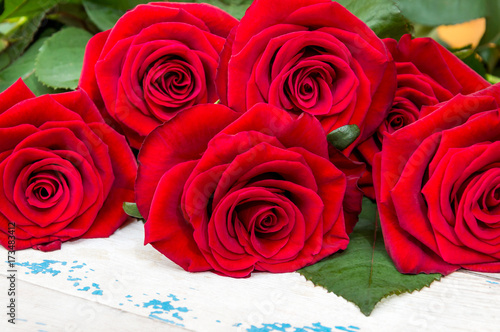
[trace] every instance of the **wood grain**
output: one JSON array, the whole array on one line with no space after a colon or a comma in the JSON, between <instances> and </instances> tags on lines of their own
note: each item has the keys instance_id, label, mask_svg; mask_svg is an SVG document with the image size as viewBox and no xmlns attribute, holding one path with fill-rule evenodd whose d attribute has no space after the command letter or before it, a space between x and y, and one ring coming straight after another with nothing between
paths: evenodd
<instances>
[{"instance_id":1,"label":"wood grain","mask_svg":"<svg viewBox=\"0 0 500 332\"><path fill-rule=\"evenodd\" d=\"M419 292L386 298L379 303L370 317L364 317L355 305L307 281L297 273L276 274L258 273L247 279L233 279L209 273L187 273L148 245L143 247L143 225L135 220L107 239L87 239L63 244L62 250L48 253L30 250L16 252L18 318L15 330L8 323L4 312L0 324L0 331L129 331L158 329L176 331L294 331L410 331L498 331L500 324L500 279L498 275L467 272L455 272ZM7 269L6 264L0 271L1 308L6 307ZM7 250L1 249L0 254L7 258Z\"/></svg>"}]
</instances>

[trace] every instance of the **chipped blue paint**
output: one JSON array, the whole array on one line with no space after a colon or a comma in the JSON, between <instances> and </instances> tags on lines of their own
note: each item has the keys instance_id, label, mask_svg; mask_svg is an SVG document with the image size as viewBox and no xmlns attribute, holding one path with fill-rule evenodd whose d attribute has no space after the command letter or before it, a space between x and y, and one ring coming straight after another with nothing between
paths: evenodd
<instances>
[{"instance_id":1,"label":"chipped blue paint","mask_svg":"<svg viewBox=\"0 0 500 332\"><path fill-rule=\"evenodd\" d=\"M133 295L127 295L124 297L129 298L133 297L131 296Z\"/></svg>"},{"instance_id":2,"label":"chipped blue paint","mask_svg":"<svg viewBox=\"0 0 500 332\"><path fill-rule=\"evenodd\" d=\"M79 291L87 291L91 288L87 286L80 289L76 289Z\"/></svg>"},{"instance_id":3,"label":"chipped blue paint","mask_svg":"<svg viewBox=\"0 0 500 332\"><path fill-rule=\"evenodd\" d=\"M31 274L36 274L40 273L45 274L51 274L53 277L62 272L60 270L56 270L50 266L54 264L57 264L66 265L66 262L61 261L49 260L43 260L43 262L41 263L28 263L30 262L14 263L19 266L26 267L31 270Z\"/></svg>"},{"instance_id":4,"label":"chipped blue paint","mask_svg":"<svg viewBox=\"0 0 500 332\"><path fill-rule=\"evenodd\" d=\"M86 264L84 263L82 264L77 265L70 267L73 269L79 269L83 268Z\"/></svg>"},{"instance_id":5,"label":"chipped blue paint","mask_svg":"<svg viewBox=\"0 0 500 332\"><path fill-rule=\"evenodd\" d=\"M67 280L70 281L79 281L82 279L80 278L72 278L72 276L68 276Z\"/></svg>"},{"instance_id":6,"label":"chipped blue paint","mask_svg":"<svg viewBox=\"0 0 500 332\"><path fill-rule=\"evenodd\" d=\"M237 327L238 327L242 325L242 323L237 323L232 326Z\"/></svg>"},{"instance_id":7,"label":"chipped blue paint","mask_svg":"<svg viewBox=\"0 0 500 332\"><path fill-rule=\"evenodd\" d=\"M498 282L494 282L494 281L487 280L486 282L490 283L491 284L500 284Z\"/></svg>"},{"instance_id":8,"label":"chipped blue paint","mask_svg":"<svg viewBox=\"0 0 500 332\"><path fill-rule=\"evenodd\" d=\"M176 307L172 306L170 301L160 302L162 301L158 300L155 299L143 304L143 307L146 308L151 306L155 309L161 309L168 312L173 310L183 312L188 312L189 310L185 307Z\"/></svg>"},{"instance_id":9,"label":"chipped blue paint","mask_svg":"<svg viewBox=\"0 0 500 332\"><path fill-rule=\"evenodd\" d=\"M290 324L284 323L262 324L262 327L257 327L252 325L251 327L247 329L247 332L269 332L273 331L284 332L332 332L332 328L324 326L318 322L311 325L313 326L294 327ZM360 328L353 326L349 326L352 330L342 326L335 326L335 329L340 330L353 332L357 332ZM237 327L243 324L239 323L234 325L232 325Z\"/></svg>"},{"instance_id":10,"label":"chipped blue paint","mask_svg":"<svg viewBox=\"0 0 500 332\"><path fill-rule=\"evenodd\" d=\"M173 317L179 320L184 320L179 314L190 311L185 307L176 307L171 304L171 301L162 301L155 299L151 300L151 301L143 303L143 308L147 308L151 307L155 310L150 313L149 317L152 318L159 319L166 322L180 326L184 326L184 325L173 321L169 319L158 316L160 314L167 314L171 312ZM168 296L174 301L179 301L175 295L169 294L172 296Z\"/></svg>"},{"instance_id":11,"label":"chipped blue paint","mask_svg":"<svg viewBox=\"0 0 500 332\"><path fill-rule=\"evenodd\" d=\"M221 323L221 321L220 320L216 320L217 323Z\"/></svg>"},{"instance_id":12,"label":"chipped blue paint","mask_svg":"<svg viewBox=\"0 0 500 332\"><path fill-rule=\"evenodd\" d=\"M352 332L358 332L356 331L360 329L356 327L355 326L353 330L351 327L347 328L342 326L335 326L335 329L343 331Z\"/></svg>"},{"instance_id":13,"label":"chipped blue paint","mask_svg":"<svg viewBox=\"0 0 500 332\"><path fill-rule=\"evenodd\" d=\"M350 325L350 326L347 327L349 328L357 330L360 330L360 328L355 326Z\"/></svg>"},{"instance_id":14,"label":"chipped blue paint","mask_svg":"<svg viewBox=\"0 0 500 332\"><path fill-rule=\"evenodd\" d=\"M94 295L103 295L103 290L96 290L91 293Z\"/></svg>"},{"instance_id":15,"label":"chipped blue paint","mask_svg":"<svg viewBox=\"0 0 500 332\"><path fill-rule=\"evenodd\" d=\"M123 306L123 303L119 303L120 306Z\"/></svg>"},{"instance_id":16,"label":"chipped blue paint","mask_svg":"<svg viewBox=\"0 0 500 332\"><path fill-rule=\"evenodd\" d=\"M96 283L92 283L92 286L98 289L100 289L100 285Z\"/></svg>"},{"instance_id":17,"label":"chipped blue paint","mask_svg":"<svg viewBox=\"0 0 500 332\"><path fill-rule=\"evenodd\" d=\"M174 301L179 301L179 299L173 294L169 294L168 297L169 297Z\"/></svg>"},{"instance_id":18,"label":"chipped blue paint","mask_svg":"<svg viewBox=\"0 0 500 332\"><path fill-rule=\"evenodd\" d=\"M72 285L75 287L79 286L79 282L76 282Z\"/></svg>"},{"instance_id":19,"label":"chipped blue paint","mask_svg":"<svg viewBox=\"0 0 500 332\"><path fill-rule=\"evenodd\" d=\"M273 323L275 324L263 324L263 327L259 328L257 327L252 325L249 329L246 330L249 332L263 332L274 331L287 332L286 329L291 327L291 325L290 324L282 323L284 324L277 323Z\"/></svg>"},{"instance_id":20,"label":"chipped blue paint","mask_svg":"<svg viewBox=\"0 0 500 332\"><path fill-rule=\"evenodd\" d=\"M133 305L136 307L140 307L140 305L138 304Z\"/></svg>"},{"instance_id":21,"label":"chipped blue paint","mask_svg":"<svg viewBox=\"0 0 500 332\"><path fill-rule=\"evenodd\" d=\"M164 312L160 311L154 311L150 313L149 317L155 319L156 319L172 324L179 326L184 327L184 325L179 323L174 322L174 321L162 318L156 315Z\"/></svg>"}]
</instances>

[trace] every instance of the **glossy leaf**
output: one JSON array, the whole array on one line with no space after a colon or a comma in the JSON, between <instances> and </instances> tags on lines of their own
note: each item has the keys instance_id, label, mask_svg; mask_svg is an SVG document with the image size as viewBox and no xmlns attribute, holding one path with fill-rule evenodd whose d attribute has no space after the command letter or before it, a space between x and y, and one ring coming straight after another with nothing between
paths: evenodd
<instances>
[{"instance_id":1,"label":"glossy leaf","mask_svg":"<svg viewBox=\"0 0 500 332\"><path fill-rule=\"evenodd\" d=\"M35 68L38 79L44 84L50 87L57 88L75 89L77 87L83 63L83 58L86 45L88 40L93 36L85 30L74 28L66 28L54 34L48 39L44 43L38 55Z\"/></svg>"},{"instance_id":2,"label":"glossy leaf","mask_svg":"<svg viewBox=\"0 0 500 332\"><path fill-rule=\"evenodd\" d=\"M143 219L143 218L138 209L136 203L128 202L124 202L123 205L123 209L127 215L131 216L131 217L139 219Z\"/></svg>"},{"instance_id":3,"label":"glossy leaf","mask_svg":"<svg viewBox=\"0 0 500 332\"><path fill-rule=\"evenodd\" d=\"M91 21L102 31L104 31L112 28L118 20L126 11L122 10L103 5L102 4L87 0L83 0L83 5Z\"/></svg>"},{"instance_id":4,"label":"glossy leaf","mask_svg":"<svg viewBox=\"0 0 500 332\"><path fill-rule=\"evenodd\" d=\"M399 9L392 0L373 0L369 1L349 0L337 0L341 4L369 26L380 38L393 38L398 40L403 34L410 33L412 29L410 22L404 17Z\"/></svg>"},{"instance_id":5,"label":"glossy leaf","mask_svg":"<svg viewBox=\"0 0 500 332\"><path fill-rule=\"evenodd\" d=\"M441 274L432 274L406 275L399 273L386 252L380 228L377 224L376 209L376 204L365 198L363 202L363 210L359 221L350 237L350 243L345 251L334 255L313 265L297 271L316 285L321 286L334 293L356 304L360 309L362 313L368 316L372 311L377 303L383 298L391 295L414 291L430 285L434 280L440 280Z\"/></svg>"},{"instance_id":6,"label":"glossy leaf","mask_svg":"<svg viewBox=\"0 0 500 332\"><path fill-rule=\"evenodd\" d=\"M13 32L5 39L8 44L4 51L0 53L0 70L11 64L14 61L22 54L32 41L35 34L39 28L44 17L46 13L41 13L28 20L23 20L23 23Z\"/></svg>"},{"instance_id":7,"label":"glossy leaf","mask_svg":"<svg viewBox=\"0 0 500 332\"><path fill-rule=\"evenodd\" d=\"M331 132L327 135L327 141L340 151L346 148L356 140L360 134L360 130L357 125L353 124L354 125L346 125L336 129Z\"/></svg>"},{"instance_id":8,"label":"glossy leaf","mask_svg":"<svg viewBox=\"0 0 500 332\"><path fill-rule=\"evenodd\" d=\"M485 16L488 10L488 2L497 0L417 0L394 0L396 4L404 15L412 22L429 26L448 25L456 24L468 21Z\"/></svg>"}]
</instances>

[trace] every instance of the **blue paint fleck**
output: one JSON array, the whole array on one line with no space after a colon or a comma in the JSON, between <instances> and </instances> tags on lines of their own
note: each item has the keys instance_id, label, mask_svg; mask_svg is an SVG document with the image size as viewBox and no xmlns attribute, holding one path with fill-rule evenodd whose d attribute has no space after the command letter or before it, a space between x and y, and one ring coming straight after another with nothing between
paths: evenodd
<instances>
[{"instance_id":1,"label":"blue paint fleck","mask_svg":"<svg viewBox=\"0 0 500 332\"><path fill-rule=\"evenodd\" d=\"M79 286L79 282L76 282L72 285L75 287Z\"/></svg>"},{"instance_id":2,"label":"blue paint fleck","mask_svg":"<svg viewBox=\"0 0 500 332\"><path fill-rule=\"evenodd\" d=\"M151 307L156 310L151 312L149 316L151 318L159 319L166 322L180 326L185 326L176 322L163 318L159 317L158 314L165 314L174 311L171 316L179 320L184 320L179 314L181 312L188 312L189 310L185 307L174 307L171 303L171 301L165 301L163 302L159 300L155 299L148 302L143 303L143 308ZM171 297L173 296L168 296Z\"/></svg>"},{"instance_id":3,"label":"blue paint fleck","mask_svg":"<svg viewBox=\"0 0 500 332\"><path fill-rule=\"evenodd\" d=\"M148 294L144 293L143 294L144 296L148 296Z\"/></svg>"},{"instance_id":4,"label":"blue paint fleck","mask_svg":"<svg viewBox=\"0 0 500 332\"><path fill-rule=\"evenodd\" d=\"M25 272L25 274L29 274L29 272Z\"/></svg>"},{"instance_id":5,"label":"blue paint fleck","mask_svg":"<svg viewBox=\"0 0 500 332\"><path fill-rule=\"evenodd\" d=\"M155 299L143 304L143 307L146 308L151 306L155 309L161 309L164 311L170 311L174 310L182 312L186 312L190 311L187 308L183 307L177 307L177 308L171 305L170 301L161 302L161 301Z\"/></svg>"},{"instance_id":6,"label":"blue paint fleck","mask_svg":"<svg viewBox=\"0 0 500 332\"><path fill-rule=\"evenodd\" d=\"M131 298L133 296L129 295L124 296L127 298Z\"/></svg>"},{"instance_id":7,"label":"blue paint fleck","mask_svg":"<svg viewBox=\"0 0 500 332\"><path fill-rule=\"evenodd\" d=\"M349 328L357 330L360 330L360 328L355 326L350 325L350 326L347 327Z\"/></svg>"},{"instance_id":8,"label":"blue paint fleck","mask_svg":"<svg viewBox=\"0 0 500 332\"><path fill-rule=\"evenodd\" d=\"M51 260L43 260L43 262L41 263L31 263L27 262L19 263L15 263L16 265L26 267L31 270L31 274L36 274L40 273L45 274L50 274L53 276L55 276L61 272L60 270L56 270L51 267L50 266L50 265L55 264L59 264L66 265L66 262Z\"/></svg>"},{"instance_id":9,"label":"blue paint fleck","mask_svg":"<svg viewBox=\"0 0 500 332\"><path fill-rule=\"evenodd\" d=\"M355 332L360 329L357 327L353 327L349 326L348 328L341 326L335 326L335 329L343 331L351 332Z\"/></svg>"},{"instance_id":10,"label":"blue paint fleck","mask_svg":"<svg viewBox=\"0 0 500 332\"><path fill-rule=\"evenodd\" d=\"M96 290L91 293L94 295L103 295L103 290Z\"/></svg>"},{"instance_id":11,"label":"blue paint fleck","mask_svg":"<svg viewBox=\"0 0 500 332\"><path fill-rule=\"evenodd\" d=\"M73 269L79 269L83 268L86 264L84 263L82 264L77 265L70 267Z\"/></svg>"},{"instance_id":12,"label":"blue paint fleck","mask_svg":"<svg viewBox=\"0 0 500 332\"><path fill-rule=\"evenodd\" d=\"M79 281L82 279L80 278L73 278L70 276L68 276L67 280L70 281Z\"/></svg>"},{"instance_id":13,"label":"blue paint fleck","mask_svg":"<svg viewBox=\"0 0 500 332\"><path fill-rule=\"evenodd\" d=\"M88 269L91 271L96 271L93 269Z\"/></svg>"},{"instance_id":14,"label":"blue paint fleck","mask_svg":"<svg viewBox=\"0 0 500 332\"><path fill-rule=\"evenodd\" d=\"M120 306L123 306L123 303L119 303Z\"/></svg>"},{"instance_id":15,"label":"blue paint fleck","mask_svg":"<svg viewBox=\"0 0 500 332\"><path fill-rule=\"evenodd\" d=\"M129 299L129 300L126 301L131 302L133 301Z\"/></svg>"},{"instance_id":16,"label":"blue paint fleck","mask_svg":"<svg viewBox=\"0 0 500 332\"><path fill-rule=\"evenodd\" d=\"M494 281L487 280L486 282L490 283L491 284L500 284L498 282L494 282Z\"/></svg>"},{"instance_id":17,"label":"blue paint fleck","mask_svg":"<svg viewBox=\"0 0 500 332\"><path fill-rule=\"evenodd\" d=\"M150 313L149 317L155 319L156 319L172 324L183 327L185 326L182 324L177 323L171 320L165 319L158 316L156 315L164 312L161 311L154 311Z\"/></svg>"},{"instance_id":18,"label":"blue paint fleck","mask_svg":"<svg viewBox=\"0 0 500 332\"><path fill-rule=\"evenodd\" d=\"M179 300L175 295L171 294L169 294L168 297L172 298L173 301L179 301Z\"/></svg>"},{"instance_id":19,"label":"blue paint fleck","mask_svg":"<svg viewBox=\"0 0 500 332\"><path fill-rule=\"evenodd\" d=\"M69 272L74 272L74 270L72 269L70 269Z\"/></svg>"},{"instance_id":20,"label":"blue paint fleck","mask_svg":"<svg viewBox=\"0 0 500 332\"><path fill-rule=\"evenodd\" d=\"M251 327L247 329L247 332L269 332L273 331L286 332L331 332L333 328L323 326L319 323L313 323L312 326L294 327L290 324L284 323L262 324L262 327L257 327L252 325ZM242 324L239 323L232 326L239 326ZM342 328L344 327L337 326L334 328ZM345 331L351 331L346 329Z\"/></svg>"},{"instance_id":21,"label":"blue paint fleck","mask_svg":"<svg viewBox=\"0 0 500 332\"><path fill-rule=\"evenodd\" d=\"M138 304L133 305L136 307L140 307L140 305Z\"/></svg>"},{"instance_id":22,"label":"blue paint fleck","mask_svg":"<svg viewBox=\"0 0 500 332\"><path fill-rule=\"evenodd\" d=\"M47 324L39 322L35 322L35 324L39 325L46 326Z\"/></svg>"},{"instance_id":23,"label":"blue paint fleck","mask_svg":"<svg viewBox=\"0 0 500 332\"><path fill-rule=\"evenodd\" d=\"M95 283L92 283L92 286L98 289L100 289L100 288L99 284Z\"/></svg>"},{"instance_id":24,"label":"blue paint fleck","mask_svg":"<svg viewBox=\"0 0 500 332\"><path fill-rule=\"evenodd\" d=\"M80 289L76 289L79 291L87 291L91 288L87 286L88 287L84 287Z\"/></svg>"},{"instance_id":25,"label":"blue paint fleck","mask_svg":"<svg viewBox=\"0 0 500 332\"><path fill-rule=\"evenodd\" d=\"M276 323L272 324L263 324L263 327L259 328L255 326L252 325L249 329L246 330L249 332L262 332L277 331L286 332L286 329L292 327L290 326L292 325L284 323L282 324Z\"/></svg>"},{"instance_id":26,"label":"blue paint fleck","mask_svg":"<svg viewBox=\"0 0 500 332\"><path fill-rule=\"evenodd\" d=\"M237 327L238 327L242 325L242 323L237 323L232 326Z\"/></svg>"},{"instance_id":27,"label":"blue paint fleck","mask_svg":"<svg viewBox=\"0 0 500 332\"><path fill-rule=\"evenodd\" d=\"M217 324L218 323L222 322L220 320L216 320Z\"/></svg>"}]
</instances>

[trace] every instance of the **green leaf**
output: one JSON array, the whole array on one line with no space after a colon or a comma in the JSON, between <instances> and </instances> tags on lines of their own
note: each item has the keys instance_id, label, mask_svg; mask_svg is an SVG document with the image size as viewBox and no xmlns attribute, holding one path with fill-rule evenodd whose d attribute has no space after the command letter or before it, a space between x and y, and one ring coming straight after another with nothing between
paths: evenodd
<instances>
[{"instance_id":1,"label":"green leaf","mask_svg":"<svg viewBox=\"0 0 500 332\"><path fill-rule=\"evenodd\" d=\"M144 219L140 213L137 207L136 203L126 202L124 202L123 205L123 209L127 215L128 215L134 218L140 219Z\"/></svg>"},{"instance_id":2,"label":"green leaf","mask_svg":"<svg viewBox=\"0 0 500 332\"><path fill-rule=\"evenodd\" d=\"M32 41L35 34L40 26L43 19L46 13L42 13L34 17L29 20L23 20L23 23L12 33L8 36L6 40L9 44L9 45L4 51L0 53L0 70L4 68L17 59L24 51L29 45Z\"/></svg>"},{"instance_id":3,"label":"green leaf","mask_svg":"<svg viewBox=\"0 0 500 332\"><path fill-rule=\"evenodd\" d=\"M76 3L76 4L81 3L81 0L5 0L5 8L4 12L0 16L0 20L7 18L13 17L30 16L35 16L45 12L50 9L59 4Z\"/></svg>"},{"instance_id":4,"label":"green leaf","mask_svg":"<svg viewBox=\"0 0 500 332\"><path fill-rule=\"evenodd\" d=\"M38 79L44 84L50 87L57 88L75 89L77 87L83 63L83 58L86 45L88 41L93 35L84 30L76 28L66 28L54 34L48 39L44 43L38 55L35 66Z\"/></svg>"},{"instance_id":5,"label":"green leaf","mask_svg":"<svg viewBox=\"0 0 500 332\"><path fill-rule=\"evenodd\" d=\"M204 1L203 0L199 1L191 1L198 3L208 3L220 8L228 13L237 19L241 19L245 13L248 7L252 4L253 0L208 0Z\"/></svg>"},{"instance_id":6,"label":"green leaf","mask_svg":"<svg viewBox=\"0 0 500 332\"><path fill-rule=\"evenodd\" d=\"M486 74L486 78L490 83L495 84L500 83L500 77L494 76L495 75Z\"/></svg>"},{"instance_id":7,"label":"green leaf","mask_svg":"<svg viewBox=\"0 0 500 332\"><path fill-rule=\"evenodd\" d=\"M20 78L24 80L35 74L35 60L39 50L43 43L47 38L43 38L38 40L19 58L8 67L0 72L0 91L3 91L11 85Z\"/></svg>"},{"instance_id":8,"label":"green leaf","mask_svg":"<svg viewBox=\"0 0 500 332\"><path fill-rule=\"evenodd\" d=\"M355 141L360 134L360 130L357 125L353 124L354 125L346 125L336 129L331 132L327 135L327 141L339 150L343 150Z\"/></svg>"},{"instance_id":9,"label":"green leaf","mask_svg":"<svg viewBox=\"0 0 500 332\"><path fill-rule=\"evenodd\" d=\"M480 75L485 78L487 73L485 64L482 59L477 53L475 49L473 49L470 45L460 49L450 49L454 54L466 64Z\"/></svg>"},{"instance_id":10,"label":"green leaf","mask_svg":"<svg viewBox=\"0 0 500 332\"><path fill-rule=\"evenodd\" d=\"M358 223L350 237L350 243L345 251L334 255L311 266L302 269L297 271L307 279L320 286L356 304L367 317L381 299L390 295L416 291L430 285L433 281L441 278L441 274L433 274L405 275L398 272L385 249L381 231L377 224L376 211L376 204L364 197L363 210Z\"/></svg>"},{"instance_id":11,"label":"green leaf","mask_svg":"<svg viewBox=\"0 0 500 332\"><path fill-rule=\"evenodd\" d=\"M118 20L125 12L124 10L117 9L87 0L83 0L83 5L91 21L102 31L104 31L112 28Z\"/></svg>"},{"instance_id":12,"label":"green leaf","mask_svg":"<svg viewBox=\"0 0 500 332\"><path fill-rule=\"evenodd\" d=\"M392 0L372 0L368 1L352 0L337 0L341 4L369 26L380 38L393 38L398 40L404 34L412 32L412 27L409 21L404 17L399 9Z\"/></svg>"},{"instance_id":13,"label":"green leaf","mask_svg":"<svg viewBox=\"0 0 500 332\"><path fill-rule=\"evenodd\" d=\"M488 9L487 3L492 0L404 0L394 0L396 4L400 9L404 16L413 22L429 26L448 25L462 23L474 19L486 16Z\"/></svg>"},{"instance_id":14,"label":"green leaf","mask_svg":"<svg viewBox=\"0 0 500 332\"><path fill-rule=\"evenodd\" d=\"M140 4L151 2L152 1L144 0L90 0L90 1L100 5L116 9L123 10L127 10L131 9ZM186 2L193 2L191 1L183 1Z\"/></svg>"}]
</instances>

